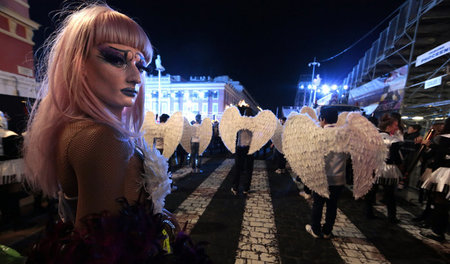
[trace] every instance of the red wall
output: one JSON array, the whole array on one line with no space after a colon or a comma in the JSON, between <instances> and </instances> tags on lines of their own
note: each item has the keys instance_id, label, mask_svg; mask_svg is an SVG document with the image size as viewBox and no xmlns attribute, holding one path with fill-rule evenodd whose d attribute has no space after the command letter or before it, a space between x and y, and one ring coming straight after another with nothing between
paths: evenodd
<instances>
[{"instance_id":1,"label":"red wall","mask_svg":"<svg viewBox=\"0 0 450 264\"><path fill-rule=\"evenodd\" d=\"M0 49L0 70L18 74L17 65L22 66L33 70L33 54L32 45L4 34L0 32L0 43L2 43Z\"/></svg>"}]
</instances>

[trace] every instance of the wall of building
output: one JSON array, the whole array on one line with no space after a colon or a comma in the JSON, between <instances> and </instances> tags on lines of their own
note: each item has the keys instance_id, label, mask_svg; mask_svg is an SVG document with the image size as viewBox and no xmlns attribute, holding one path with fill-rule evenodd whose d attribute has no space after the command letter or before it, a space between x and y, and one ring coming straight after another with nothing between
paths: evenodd
<instances>
[{"instance_id":1,"label":"wall of building","mask_svg":"<svg viewBox=\"0 0 450 264\"><path fill-rule=\"evenodd\" d=\"M179 76L163 75L159 80L157 76L148 76L145 81L146 93L146 102L145 107L146 111L151 111L155 113L159 113L158 98L159 89L161 92L161 114L166 113L170 115L177 111L182 111L184 116L189 120L193 120L196 114L200 113L204 117L219 120L222 115L224 110L230 105L235 105L241 100L246 100L256 106L256 102L246 93L244 93L245 89L237 82L232 80L227 76L222 76L214 78L208 77L191 77L189 81L184 80Z\"/></svg>"}]
</instances>

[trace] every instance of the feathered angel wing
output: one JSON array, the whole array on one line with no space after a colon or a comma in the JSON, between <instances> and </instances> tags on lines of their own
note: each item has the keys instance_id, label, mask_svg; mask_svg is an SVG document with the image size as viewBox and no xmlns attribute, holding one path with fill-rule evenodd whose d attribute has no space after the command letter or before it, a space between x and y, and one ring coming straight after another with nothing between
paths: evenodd
<instances>
[{"instance_id":1,"label":"feathered angel wing","mask_svg":"<svg viewBox=\"0 0 450 264\"><path fill-rule=\"evenodd\" d=\"M300 114L308 114L308 115L314 122L318 122L318 118L316 112L313 108L307 106L303 106L300 111Z\"/></svg>"},{"instance_id":2,"label":"feathered angel wing","mask_svg":"<svg viewBox=\"0 0 450 264\"><path fill-rule=\"evenodd\" d=\"M212 123L210 119L209 118L205 118L202 122L202 124L196 129L199 129L200 140L199 149L199 155L201 155L206 149L210 143L212 136Z\"/></svg>"},{"instance_id":3,"label":"feathered angel wing","mask_svg":"<svg viewBox=\"0 0 450 264\"><path fill-rule=\"evenodd\" d=\"M283 124L282 126L279 120L277 122L277 127L275 131L273 136L272 136L271 140L275 147L280 153L285 153L283 152L282 143L282 138L283 128L284 130Z\"/></svg>"},{"instance_id":4,"label":"feathered angel wing","mask_svg":"<svg viewBox=\"0 0 450 264\"><path fill-rule=\"evenodd\" d=\"M231 153L235 153L237 133L241 128L242 119L240 114L238 108L233 106L226 109L223 114L219 124L219 130L220 136L224 144L228 149Z\"/></svg>"},{"instance_id":5,"label":"feathered angel wing","mask_svg":"<svg viewBox=\"0 0 450 264\"><path fill-rule=\"evenodd\" d=\"M160 124L163 128L164 147L163 152L163 157L169 158L174 152L181 140L183 132L183 117L181 112L176 112L168 119L166 123Z\"/></svg>"},{"instance_id":6,"label":"feathered angel wing","mask_svg":"<svg viewBox=\"0 0 450 264\"><path fill-rule=\"evenodd\" d=\"M347 117L349 113L350 112L343 112L339 114L337 122L336 121L336 126L341 126L345 125Z\"/></svg>"},{"instance_id":7,"label":"feathered angel wing","mask_svg":"<svg viewBox=\"0 0 450 264\"><path fill-rule=\"evenodd\" d=\"M387 156L388 150L385 145L380 134L373 124L360 114L358 113L349 113L347 117L347 127L350 138L348 142L347 147L352 159L353 172L354 176L354 185L353 189L355 200L365 195L371 188L374 181L373 172L382 167Z\"/></svg>"},{"instance_id":8,"label":"feathered angel wing","mask_svg":"<svg viewBox=\"0 0 450 264\"><path fill-rule=\"evenodd\" d=\"M183 127L183 131L181 140L181 144L185 151L189 153L191 153L191 140L194 131L192 126L190 125L189 121L185 118L184 117Z\"/></svg>"},{"instance_id":9,"label":"feathered angel wing","mask_svg":"<svg viewBox=\"0 0 450 264\"><path fill-rule=\"evenodd\" d=\"M275 115L269 110L265 110L260 112L254 117L246 118L250 119L249 122L245 122L245 127L243 128L250 130L252 133L252 138L249 149L248 154L250 155L262 148L271 138L275 132L277 125L277 119Z\"/></svg>"},{"instance_id":10,"label":"feathered angel wing","mask_svg":"<svg viewBox=\"0 0 450 264\"><path fill-rule=\"evenodd\" d=\"M146 113L142 127L141 131L142 130L144 134L144 138L150 148L153 148L154 140L155 136L156 137L155 133L157 124L156 123L156 118L154 113L150 111L146 112Z\"/></svg>"},{"instance_id":11,"label":"feathered angel wing","mask_svg":"<svg viewBox=\"0 0 450 264\"><path fill-rule=\"evenodd\" d=\"M327 136L324 132L310 116L305 114L300 114L298 115L290 116L285 125L282 137L283 150L286 158L294 172L300 177L305 185L315 192L324 197L329 197L328 183L325 172L325 163L324 159L325 153L325 147L328 142Z\"/></svg>"}]
</instances>

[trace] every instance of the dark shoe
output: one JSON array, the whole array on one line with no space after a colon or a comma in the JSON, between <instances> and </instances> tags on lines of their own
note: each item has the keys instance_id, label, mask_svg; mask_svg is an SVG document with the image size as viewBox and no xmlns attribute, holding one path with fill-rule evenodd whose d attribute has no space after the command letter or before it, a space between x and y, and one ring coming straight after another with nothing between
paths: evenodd
<instances>
[{"instance_id":1,"label":"dark shoe","mask_svg":"<svg viewBox=\"0 0 450 264\"><path fill-rule=\"evenodd\" d=\"M432 239L436 241L441 243L446 241L445 236L446 235L439 235L431 231L429 232L420 232L421 235L427 238Z\"/></svg>"},{"instance_id":2,"label":"dark shoe","mask_svg":"<svg viewBox=\"0 0 450 264\"><path fill-rule=\"evenodd\" d=\"M310 234L315 238L321 238L321 235L319 234L314 233L313 229L312 231L312 226L308 224L305 227L306 231Z\"/></svg>"},{"instance_id":3,"label":"dark shoe","mask_svg":"<svg viewBox=\"0 0 450 264\"><path fill-rule=\"evenodd\" d=\"M231 190L232 194L236 196L238 193L238 191L234 188L232 186Z\"/></svg>"}]
</instances>

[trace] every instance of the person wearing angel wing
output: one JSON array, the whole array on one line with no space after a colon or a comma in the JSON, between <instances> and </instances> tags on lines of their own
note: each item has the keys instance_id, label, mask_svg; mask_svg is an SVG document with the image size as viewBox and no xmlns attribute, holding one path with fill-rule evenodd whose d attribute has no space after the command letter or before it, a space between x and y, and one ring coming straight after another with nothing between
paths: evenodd
<instances>
[{"instance_id":1,"label":"person wearing angel wing","mask_svg":"<svg viewBox=\"0 0 450 264\"><path fill-rule=\"evenodd\" d=\"M332 107L322 107L320 111L320 125L307 113L289 116L283 134L283 151L292 169L301 179L303 183L313 191L316 205L314 209L311 224L305 228L315 237L330 237L336 215L336 204L342 186L346 183L345 172L348 153L351 157L354 178L353 181L353 193L356 200L362 197L372 188L374 180L373 171L377 176L387 155L387 150L377 129L364 117L359 113L348 113L343 124L333 124L338 122L337 110ZM321 208L327 201L327 218L324 226L320 228Z\"/></svg>"},{"instance_id":2,"label":"person wearing angel wing","mask_svg":"<svg viewBox=\"0 0 450 264\"><path fill-rule=\"evenodd\" d=\"M234 195L236 195L239 189L239 185L242 171L245 171L245 176L244 189L243 193L246 194L250 191L250 187L253 170L254 164L254 158L253 154L249 154L250 142L251 144L253 134L250 130L246 129L240 129L237 134L237 140L235 160L235 169L233 181L233 186L231 190ZM244 112L244 116L253 116L253 112L251 108L246 108Z\"/></svg>"},{"instance_id":3,"label":"person wearing angel wing","mask_svg":"<svg viewBox=\"0 0 450 264\"><path fill-rule=\"evenodd\" d=\"M191 127L185 120L185 128L183 133L183 137L181 143L183 147L187 152L191 154L192 173L201 173L204 171L200 170L200 161L199 156L205 151L209 144L211 140L212 134L212 125L209 118L205 118L203 125L201 115L202 114L196 114L195 121Z\"/></svg>"},{"instance_id":4,"label":"person wearing angel wing","mask_svg":"<svg viewBox=\"0 0 450 264\"><path fill-rule=\"evenodd\" d=\"M335 222L337 211L337 205L339 197L345 185L346 173L346 162L349 156L344 152L335 152L333 151L325 156L325 168L328 184L329 193L329 198L324 197L315 192L312 193L313 198L313 202L311 218L311 224L306 225L306 229L314 238L318 238L322 236L325 238L330 238L332 233L331 232ZM336 109L332 108L322 108L320 112L320 126L325 129L335 127L335 124L338 120L338 114ZM321 223L323 207L326 202L326 210L325 223L321 227Z\"/></svg>"},{"instance_id":5,"label":"person wearing angel wing","mask_svg":"<svg viewBox=\"0 0 450 264\"><path fill-rule=\"evenodd\" d=\"M247 195L250 191L251 180L253 169L253 154L264 146L268 141L273 136L277 126L277 118L271 111L267 110L261 111L254 118L252 109L248 107L242 108L244 116L241 116L239 108L233 106L227 109L224 113L220 122L219 131L224 144L231 153L235 154L235 158L234 177L231 192L235 195L237 195L241 178L242 171L245 171L244 188L243 193Z\"/></svg>"}]
</instances>

